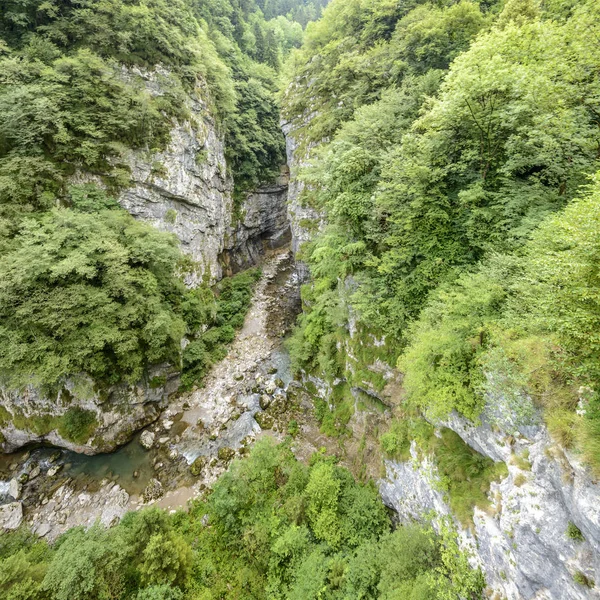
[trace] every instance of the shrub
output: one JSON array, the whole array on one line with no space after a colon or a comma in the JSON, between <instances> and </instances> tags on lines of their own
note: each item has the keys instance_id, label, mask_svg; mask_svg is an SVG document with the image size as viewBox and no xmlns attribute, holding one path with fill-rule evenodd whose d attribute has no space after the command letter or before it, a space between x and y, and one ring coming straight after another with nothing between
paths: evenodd
<instances>
[{"instance_id":1,"label":"shrub","mask_svg":"<svg viewBox=\"0 0 600 600\"><path fill-rule=\"evenodd\" d=\"M77 443L85 443L92 437L98 424L95 412L76 407L67 410L60 420L60 424L58 431L65 439Z\"/></svg>"},{"instance_id":2,"label":"shrub","mask_svg":"<svg viewBox=\"0 0 600 600\"><path fill-rule=\"evenodd\" d=\"M581 542L586 541L581 531L573 522L569 522L566 532L567 537L575 541Z\"/></svg>"}]
</instances>

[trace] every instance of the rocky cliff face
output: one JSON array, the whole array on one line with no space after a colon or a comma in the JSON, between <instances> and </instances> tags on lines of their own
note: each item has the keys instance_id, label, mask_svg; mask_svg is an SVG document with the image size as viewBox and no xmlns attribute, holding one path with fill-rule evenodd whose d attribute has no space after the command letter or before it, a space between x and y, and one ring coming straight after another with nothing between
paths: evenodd
<instances>
[{"instance_id":1,"label":"rocky cliff face","mask_svg":"<svg viewBox=\"0 0 600 600\"><path fill-rule=\"evenodd\" d=\"M163 231L174 233L180 241L182 250L191 257L197 267L187 282L192 287L206 279L214 283L224 276L256 264L266 248L282 246L290 240L287 212L287 178L285 174L277 181L246 195L240 206L235 206L233 198L233 181L227 169L224 141L200 91L187 99L189 120L174 125L169 146L161 152L133 151L126 157L131 171L132 184L119 198L119 203L135 217L148 222ZM128 440L134 432L156 419L178 385L177 373L158 376L153 372L146 381L133 386L116 386L98 393L90 381L84 394L74 382L67 382L59 394L50 396L32 388L16 392L0 390L0 401L4 409L0 414L1 448L5 453L32 442L43 442L85 453L108 452ZM89 439L70 439L66 424L75 409L84 413L87 422L96 421ZM137 76L143 79L147 88L155 95L163 94L161 82L169 74L159 69L155 71L123 71L123 77ZM82 181L96 180L92 175L80 174L75 179Z\"/></svg>"},{"instance_id":2,"label":"rocky cliff face","mask_svg":"<svg viewBox=\"0 0 600 600\"><path fill-rule=\"evenodd\" d=\"M550 439L544 426L530 427L526 434L519 430L502 431L485 419L477 426L454 414L444 425L452 429L471 447L495 461L506 461L510 473L504 480L492 484L490 492L491 505L488 511L475 510L473 530L461 530L464 543L472 549L474 560L483 570L496 599L521 600L579 600L600 598L600 589L593 584L600 581L600 486L574 456L555 445ZM431 511L441 516L451 514L447 502L437 483L436 466L420 457L413 444L412 452L413 460L407 463L385 462L387 477L380 481L380 490L385 503L397 512L401 520L419 519ZM519 456L527 459L515 460Z\"/></svg>"},{"instance_id":3,"label":"rocky cliff face","mask_svg":"<svg viewBox=\"0 0 600 600\"><path fill-rule=\"evenodd\" d=\"M247 194L240 206L235 206L233 198L233 182L227 168L223 138L202 97L199 93L188 98L189 120L176 124L171 133L171 143L164 151L152 154L139 151L129 153L129 162L133 185L122 194L119 200L122 206L135 217L151 223L160 230L174 233L180 241L182 250L192 257L197 266L196 274L187 282L191 285L198 284L206 275L213 282L223 277L223 267L235 271L256 264L265 247L286 243L287 221L287 179L284 174L278 181ZM145 80L147 88L154 94L162 93L156 73L139 73Z\"/></svg>"},{"instance_id":4,"label":"rocky cliff face","mask_svg":"<svg viewBox=\"0 0 600 600\"><path fill-rule=\"evenodd\" d=\"M298 125L288 122L282 122L282 129L286 137L286 145L287 159L290 171L290 178L288 190L287 209L291 232L292 251L297 254L303 243L310 241L323 225L325 216L317 210L305 204L302 200L302 195L305 189L305 184L297 178L298 171L306 162L306 153L311 148L305 149L301 148L300 137L296 130ZM297 270L302 281L309 278L308 267L298 260Z\"/></svg>"},{"instance_id":5,"label":"rocky cliff face","mask_svg":"<svg viewBox=\"0 0 600 600\"><path fill-rule=\"evenodd\" d=\"M156 366L150 373L148 379L135 385L120 384L101 391L95 388L94 382L87 378L67 381L64 387L55 394L46 394L32 386L18 392L0 389L1 418L0 423L0 446L3 452L11 452L30 443L46 443L87 454L111 451L128 440L134 432L154 421L168 402L169 395L178 390L179 380L177 372L168 366Z\"/></svg>"},{"instance_id":6,"label":"rocky cliff face","mask_svg":"<svg viewBox=\"0 0 600 600\"><path fill-rule=\"evenodd\" d=\"M228 275L232 274L256 264L265 250L279 248L290 243L291 238L290 225L287 212L288 178L287 169L278 180L272 184L263 186L254 192L247 195L244 202L239 210L239 215L235 215L220 259L222 266L226 268Z\"/></svg>"}]
</instances>

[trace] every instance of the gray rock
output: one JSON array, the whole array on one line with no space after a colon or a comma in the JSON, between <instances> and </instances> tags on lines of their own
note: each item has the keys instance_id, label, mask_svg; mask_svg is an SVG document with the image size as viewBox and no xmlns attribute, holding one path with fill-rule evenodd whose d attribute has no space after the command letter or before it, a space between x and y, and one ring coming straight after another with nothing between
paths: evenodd
<instances>
[{"instance_id":1,"label":"gray rock","mask_svg":"<svg viewBox=\"0 0 600 600\"><path fill-rule=\"evenodd\" d=\"M0 506L0 527L5 530L15 530L21 525L23 518L23 510L21 502L15 502Z\"/></svg>"},{"instance_id":2,"label":"gray rock","mask_svg":"<svg viewBox=\"0 0 600 600\"><path fill-rule=\"evenodd\" d=\"M54 465L47 471L47 476L50 478L54 477L62 468L62 465Z\"/></svg>"},{"instance_id":3,"label":"gray rock","mask_svg":"<svg viewBox=\"0 0 600 600\"><path fill-rule=\"evenodd\" d=\"M153 446L155 441L155 434L148 430L142 432L139 440L142 447L146 449L146 450L150 450Z\"/></svg>"},{"instance_id":4,"label":"gray rock","mask_svg":"<svg viewBox=\"0 0 600 600\"><path fill-rule=\"evenodd\" d=\"M153 478L150 481L144 491L143 496L143 501L146 503L154 501L162 497L164 493L162 484L158 480Z\"/></svg>"},{"instance_id":5,"label":"gray rock","mask_svg":"<svg viewBox=\"0 0 600 600\"><path fill-rule=\"evenodd\" d=\"M21 497L22 489L22 484L16 479L14 478L9 481L9 494L13 499L17 500Z\"/></svg>"}]
</instances>

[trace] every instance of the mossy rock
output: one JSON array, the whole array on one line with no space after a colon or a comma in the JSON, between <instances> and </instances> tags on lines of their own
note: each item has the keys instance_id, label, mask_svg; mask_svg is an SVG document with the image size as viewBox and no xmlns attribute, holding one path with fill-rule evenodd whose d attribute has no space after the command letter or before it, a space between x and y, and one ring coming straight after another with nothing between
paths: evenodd
<instances>
[{"instance_id":1,"label":"mossy rock","mask_svg":"<svg viewBox=\"0 0 600 600\"><path fill-rule=\"evenodd\" d=\"M207 460L205 456L198 456L190 466L190 471L192 475L196 477L200 476L202 472L206 465Z\"/></svg>"},{"instance_id":2,"label":"mossy rock","mask_svg":"<svg viewBox=\"0 0 600 600\"><path fill-rule=\"evenodd\" d=\"M233 459L235 455L235 451L231 448L227 447L223 447L218 450L218 459L224 462L229 462Z\"/></svg>"},{"instance_id":3,"label":"mossy rock","mask_svg":"<svg viewBox=\"0 0 600 600\"><path fill-rule=\"evenodd\" d=\"M258 424L263 430L268 430L273 428L274 422L274 418L270 415L264 412L255 414L255 419Z\"/></svg>"},{"instance_id":4,"label":"mossy rock","mask_svg":"<svg viewBox=\"0 0 600 600\"><path fill-rule=\"evenodd\" d=\"M265 410L270 406L273 400L271 396L267 394L262 394L259 401L260 408L264 411Z\"/></svg>"}]
</instances>

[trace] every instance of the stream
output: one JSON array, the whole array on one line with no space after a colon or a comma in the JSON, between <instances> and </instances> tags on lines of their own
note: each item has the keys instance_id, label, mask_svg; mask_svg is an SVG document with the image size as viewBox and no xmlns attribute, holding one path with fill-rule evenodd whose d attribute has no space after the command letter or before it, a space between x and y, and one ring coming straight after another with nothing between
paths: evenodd
<instances>
[{"instance_id":1,"label":"stream","mask_svg":"<svg viewBox=\"0 0 600 600\"><path fill-rule=\"evenodd\" d=\"M36 447L0 456L0 505L14 502L15 487L18 481L18 498L24 509L24 521L37 534L52 540L72 526L89 526L98 521L107 526L115 523L127 512L154 503L170 511L185 507L190 499L200 496L227 468L232 458L244 454L251 443L262 434L282 437L289 416L286 391L292 379L288 355L283 347L283 339L292 327L300 307L298 278L291 253L283 248L265 257L251 307L242 328L231 345L226 358L214 366L200 389L180 395L146 431L137 433L131 441L111 454L89 456L49 447ZM276 416L260 419L261 405ZM152 440L151 448L144 448L141 439Z\"/></svg>"}]
</instances>

